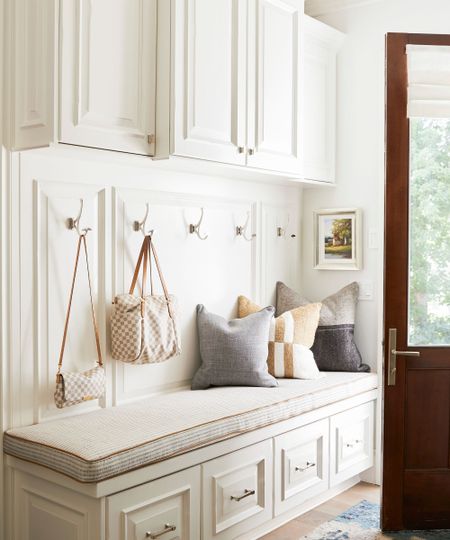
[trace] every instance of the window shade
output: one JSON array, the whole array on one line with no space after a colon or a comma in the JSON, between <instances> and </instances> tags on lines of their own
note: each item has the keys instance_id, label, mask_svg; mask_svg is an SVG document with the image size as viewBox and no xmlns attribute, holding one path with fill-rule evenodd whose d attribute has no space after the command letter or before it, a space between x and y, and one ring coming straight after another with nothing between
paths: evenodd
<instances>
[{"instance_id":1,"label":"window shade","mask_svg":"<svg viewBox=\"0 0 450 540\"><path fill-rule=\"evenodd\" d=\"M408 75L408 117L419 117L450 118L450 46L407 45Z\"/></svg>"}]
</instances>

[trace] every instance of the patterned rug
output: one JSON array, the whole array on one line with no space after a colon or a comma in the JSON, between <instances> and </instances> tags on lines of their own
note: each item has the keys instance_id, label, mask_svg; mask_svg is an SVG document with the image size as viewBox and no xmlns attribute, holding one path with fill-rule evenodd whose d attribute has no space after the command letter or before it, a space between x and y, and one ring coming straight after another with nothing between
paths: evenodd
<instances>
[{"instance_id":1,"label":"patterned rug","mask_svg":"<svg viewBox=\"0 0 450 540\"><path fill-rule=\"evenodd\" d=\"M380 513L380 508L379 504L373 503L364 500L359 503L338 516L333 520L323 524L317 528L311 533L303 537L302 540L379 540L383 539L402 540L431 540L438 539L445 540L450 540L450 530L418 531L406 531L399 533L381 533L379 529L380 521L379 517Z\"/></svg>"}]
</instances>

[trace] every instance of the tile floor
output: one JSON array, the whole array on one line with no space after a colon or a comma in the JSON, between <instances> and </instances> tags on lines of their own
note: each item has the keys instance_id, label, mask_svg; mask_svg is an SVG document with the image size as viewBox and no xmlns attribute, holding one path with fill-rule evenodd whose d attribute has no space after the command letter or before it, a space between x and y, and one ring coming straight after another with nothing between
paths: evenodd
<instances>
[{"instance_id":1,"label":"tile floor","mask_svg":"<svg viewBox=\"0 0 450 540\"><path fill-rule=\"evenodd\" d=\"M316 508L289 522L283 526L260 538L260 540L299 540L302 536L307 534L323 523L332 519L350 507L365 499L372 502L380 502L380 487L375 485L362 482Z\"/></svg>"}]
</instances>

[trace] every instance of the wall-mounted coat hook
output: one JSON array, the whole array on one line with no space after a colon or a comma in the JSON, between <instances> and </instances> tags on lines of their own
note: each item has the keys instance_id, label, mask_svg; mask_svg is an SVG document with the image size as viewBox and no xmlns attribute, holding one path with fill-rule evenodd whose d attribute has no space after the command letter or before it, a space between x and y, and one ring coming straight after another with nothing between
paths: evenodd
<instances>
[{"instance_id":1,"label":"wall-mounted coat hook","mask_svg":"<svg viewBox=\"0 0 450 540\"><path fill-rule=\"evenodd\" d=\"M78 234L81 235L86 235L91 229L92 228L88 228L80 229L80 220L82 215L84 203L84 199L80 199L80 207L79 212L76 218L67 218L66 223L67 229L71 230L75 229Z\"/></svg>"},{"instance_id":2,"label":"wall-mounted coat hook","mask_svg":"<svg viewBox=\"0 0 450 540\"><path fill-rule=\"evenodd\" d=\"M280 226L277 226L277 237L282 237L286 238L288 228L290 220L290 216L288 215L286 224L284 227ZM290 237L292 238L296 238L296 234L291 234Z\"/></svg>"},{"instance_id":3,"label":"wall-mounted coat hook","mask_svg":"<svg viewBox=\"0 0 450 540\"><path fill-rule=\"evenodd\" d=\"M250 217L250 212L247 212L247 215L246 220L243 226L236 226L236 236L241 236L247 241L252 241L252 239L256 237L256 234L254 233L249 236L247 234L247 229L249 225Z\"/></svg>"},{"instance_id":4,"label":"wall-mounted coat hook","mask_svg":"<svg viewBox=\"0 0 450 540\"><path fill-rule=\"evenodd\" d=\"M147 231L146 228L146 223L149 213L149 205L150 204L146 203L146 211L144 217L142 221L137 221L137 220L133 222L133 230L137 232L141 231L144 236L150 235L153 234L153 230Z\"/></svg>"},{"instance_id":5,"label":"wall-mounted coat hook","mask_svg":"<svg viewBox=\"0 0 450 540\"><path fill-rule=\"evenodd\" d=\"M208 237L208 235L202 235L200 232L200 228L203 220L204 214L204 208L201 208L201 213L200 218L197 224L190 224L189 227L189 233L192 234L196 234L200 240L206 240Z\"/></svg>"}]
</instances>

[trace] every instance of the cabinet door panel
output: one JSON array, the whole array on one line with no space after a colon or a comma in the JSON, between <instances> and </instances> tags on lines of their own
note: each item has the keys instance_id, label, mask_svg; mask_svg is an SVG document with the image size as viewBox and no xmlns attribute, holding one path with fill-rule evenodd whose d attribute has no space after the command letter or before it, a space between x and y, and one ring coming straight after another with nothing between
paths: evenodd
<instances>
[{"instance_id":1,"label":"cabinet door panel","mask_svg":"<svg viewBox=\"0 0 450 540\"><path fill-rule=\"evenodd\" d=\"M106 505L108 533L106 537L110 540L143 540L147 538L159 538L166 540L197 540L200 536L200 467L194 467L127 490L108 497Z\"/></svg>"},{"instance_id":2,"label":"cabinet door panel","mask_svg":"<svg viewBox=\"0 0 450 540\"><path fill-rule=\"evenodd\" d=\"M245 82L246 48L245 40L246 28L246 3L235 0L180 0L176 3L175 102L174 107L175 113L174 154L238 164L245 164L245 154L237 149L245 144Z\"/></svg>"},{"instance_id":3,"label":"cabinet door panel","mask_svg":"<svg viewBox=\"0 0 450 540\"><path fill-rule=\"evenodd\" d=\"M257 0L253 5L255 13L249 13L249 96L256 96L255 104L249 98L248 117L249 132L248 137L248 145L250 150L247 163L251 166L286 172L298 173L300 169L299 150L299 109L300 53L302 14L302 2L298 0Z\"/></svg>"},{"instance_id":4,"label":"cabinet door panel","mask_svg":"<svg viewBox=\"0 0 450 540\"><path fill-rule=\"evenodd\" d=\"M339 32L310 17L305 17L304 54L303 117L302 124L303 128L302 147L303 171L304 177L313 180L334 182L335 176L336 115L336 61L337 49L342 40L342 36Z\"/></svg>"},{"instance_id":5,"label":"cabinet door panel","mask_svg":"<svg viewBox=\"0 0 450 540\"><path fill-rule=\"evenodd\" d=\"M155 133L156 0L80 0L74 1L64 0L62 4L61 93L61 117L60 140L65 143L150 155L154 154L154 138L148 136Z\"/></svg>"}]
</instances>

